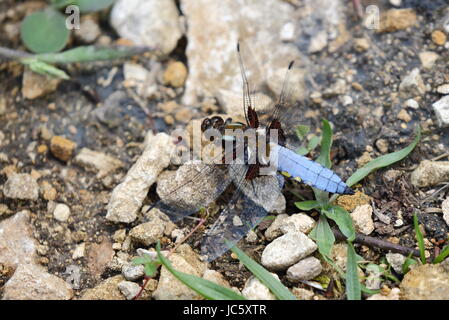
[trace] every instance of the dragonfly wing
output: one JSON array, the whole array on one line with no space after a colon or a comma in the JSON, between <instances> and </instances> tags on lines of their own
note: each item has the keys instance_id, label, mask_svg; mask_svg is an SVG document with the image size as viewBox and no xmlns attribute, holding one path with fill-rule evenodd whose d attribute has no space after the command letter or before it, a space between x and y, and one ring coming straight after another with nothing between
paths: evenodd
<instances>
[{"instance_id":1,"label":"dragonfly wing","mask_svg":"<svg viewBox=\"0 0 449 320\"><path fill-rule=\"evenodd\" d=\"M275 176L262 176L250 181L246 180L242 180L229 203L206 234L202 242L201 251L208 261L212 261L224 254L230 247L241 239L265 217L269 212L285 210L285 199L281 192L280 180ZM228 244L224 241L228 239Z\"/></svg>"},{"instance_id":2,"label":"dragonfly wing","mask_svg":"<svg viewBox=\"0 0 449 320\"><path fill-rule=\"evenodd\" d=\"M217 199L224 191L232 181L229 175L227 166L218 164L209 164L199 161L190 161L180 167L174 172L165 172L158 177L157 190L160 200L154 206L168 215L174 222L184 217L195 213Z\"/></svg>"}]
</instances>

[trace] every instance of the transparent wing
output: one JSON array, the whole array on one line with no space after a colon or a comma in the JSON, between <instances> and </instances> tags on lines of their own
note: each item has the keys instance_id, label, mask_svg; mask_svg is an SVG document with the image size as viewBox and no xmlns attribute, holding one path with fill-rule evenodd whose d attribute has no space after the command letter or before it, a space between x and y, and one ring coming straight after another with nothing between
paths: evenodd
<instances>
[{"instance_id":1,"label":"transparent wing","mask_svg":"<svg viewBox=\"0 0 449 320\"><path fill-rule=\"evenodd\" d=\"M232 181L229 175L227 166L219 164L209 164L199 161L192 161L181 166L174 172L163 172L158 179L157 190L156 190L161 200L152 206L159 209L169 216L174 222L184 217L195 213L217 199L224 191Z\"/></svg>"},{"instance_id":2,"label":"transparent wing","mask_svg":"<svg viewBox=\"0 0 449 320\"><path fill-rule=\"evenodd\" d=\"M212 261L224 254L229 249L229 245L233 245L246 235L248 231L256 226L270 212L281 212L285 210L285 199L281 192L283 181L282 176L262 176L249 181L241 178L239 185L227 207L222 212L205 236L202 242L201 251L208 261ZM225 239L230 241L226 244ZM238 169L235 171L243 171Z\"/></svg>"}]
</instances>

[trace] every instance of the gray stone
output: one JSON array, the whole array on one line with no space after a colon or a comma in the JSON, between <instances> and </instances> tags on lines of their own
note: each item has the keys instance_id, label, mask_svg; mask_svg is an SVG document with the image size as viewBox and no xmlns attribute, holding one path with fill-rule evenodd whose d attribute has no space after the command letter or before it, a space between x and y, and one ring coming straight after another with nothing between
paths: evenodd
<instances>
[{"instance_id":1,"label":"gray stone","mask_svg":"<svg viewBox=\"0 0 449 320\"><path fill-rule=\"evenodd\" d=\"M2 300L70 300L73 296L73 291L69 285L62 279L48 273L45 269L40 266L29 264L20 264L17 268L13 275L4 286Z\"/></svg>"},{"instance_id":2,"label":"gray stone","mask_svg":"<svg viewBox=\"0 0 449 320\"><path fill-rule=\"evenodd\" d=\"M131 264L127 264L122 267L122 274L125 278L126 280L133 281L138 280L144 277L145 273L143 265L137 265L135 266Z\"/></svg>"},{"instance_id":3,"label":"gray stone","mask_svg":"<svg viewBox=\"0 0 449 320\"><path fill-rule=\"evenodd\" d=\"M113 157L103 153L94 151L87 148L83 148L74 160L77 164L89 170L93 170L98 172L97 177L100 179L107 175L124 166L123 162Z\"/></svg>"},{"instance_id":4,"label":"gray stone","mask_svg":"<svg viewBox=\"0 0 449 320\"><path fill-rule=\"evenodd\" d=\"M19 264L32 264L36 262L37 258L37 249L38 243L33 237L33 231L30 222L30 212L26 211L21 211L0 222L0 265L4 265L15 269Z\"/></svg>"},{"instance_id":5,"label":"gray stone","mask_svg":"<svg viewBox=\"0 0 449 320\"><path fill-rule=\"evenodd\" d=\"M264 234L267 240L271 241L278 237L282 235L283 233L281 230L281 226L283 225L285 220L290 216L286 214L278 214L272 224L268 227Z\"/></svg>"},{"instance_id":6,"label":"gray stone","mask_svg":"<svg viewBox=\"0 0 449 320\"><path fill-rule=\"evenodd\" d=\"M399 87L401 94L404 98L411 98L417 96L421 96L425 94L426 88L420 74L420 70L418 68L414 68L408 75L404 77Z\"/></svg>"},{"instance_id":7,"label":"gray stone","mask_svg":"<svg viewBox=\"0 0 449 320\"><path fill-rule=\"evenodd\" d=\"M157 242L157 240L163 236L168 226L169 229L172 224L167 216L157 209L152 209L146 216L147 222L139 225L130 230L129 235L133 241L144 245L149 246ZM172 233L171 232L166 233Z\"/></svg>"},{"instance_id":8,"label":"gray stone","mask_svg":"<svg viewBox=\"0 0 449 320\"><path fill-rule=\"evenodd\" d=\"M424 187L428 187L437 185L449 179L449 161L437 161L423 160L416 169L412 172L411 177L411 182L414 186L419 188Z\"/></svg>"},{"instance_id":9,"label":"gray stone","mask_svg":"<svg viewBox=\"0 0 449 320\"><path fill-rule=\"evenodd\" d=\"M276 239L272 243L268 244L263 252L261 261L264 266L271 270L284 270L309 255L317 249L317 245L302 232L290 232Z\"/></svg>"},{"instance_id":10,"label":"gray stone","mask_svg":"<svg viewBox=\"0 0 449 320\"><path fill-rule=\"evenodd\" d=\"M161 133L155 136L150 135L147 140L147 147L141 156L128 172L123 181L113 191L108 206L108 211L106 217L109 221L115 222L130 223L135 220L150 187L155 181L160 172L170 164L171 156L174 149L174 145L171 137L164 133Z\"/></svg>"},{"instance_id":11,"label":"gray stone","mask_svg":"<svg viewBox=\"0 0 449 320\"><path fill-rule=\"evenodd\" d=\"M320 262L317 258L313 257L308 257L299 261L299 262L288 268L287 272L287 276L290 281L295 282L302 280L310 280L314 278L319 275L322 271L322 266Z\"/></svg>"},{"instance_id":12,"label":"gray stone","mask_svg":"<svg viewBox=\"0 0 449 320\"><path fill-rule=\"evenodd\" d=\"M127 300L131 300L140 292L141 288L138 284L130 281L122 281L118 284L118 288L122 294L126 297Z\"/></svg>"},{"instance_id":13,"label":"gray stone","mask_svg":"<svg viewBox=\"0 0 449 320\"><path fill-rule=\"evenodd\" d=\"M394 270L395 272L399 274L403 274L402 268L406 260L406 257L401 254L397 253L389 253L385 255L388 262Z\"/></svg>"},{"instance_id":14,"label":"gray stone","mask_svg":"<svg viewBox=\"0 0 449 320\"><path fill-rule=\"evenodd\" d=\"M160 50L165 54L170 53L176 46L178 41L181 37L182 33L179 16L179 13L174 0L118 0L113 7L110 20L111 24L120 36L133 41L135 45L148 46Z\"/></svg>"},{"instance_id":15,"label":"gray stone","mask_svg":"<svg viewBox=\"0 0 449 320\"><path fill-rule=\"evenodd\" d=\"M440 56L440 55L435 52L429 51L424 51L419 54L419 57L423 68L428 69L432 69L433 66Z\"/></svg>"},{"instance_id":16,"label":"gray stone","mask_svg":"<svg viewBox=\"0 0 449 320\"><path fill-rule=\"evenodd\" d=\"M438 123L440 127L445 127L449 126L449 95L447 95L442 98L436 102L432 104L432 106L437 117Z\"/></svg>"},{"instance_id":17,"label":"gray stone","mask_svg":"<svg viewBox=\"0 0 449 320\"><path fill-rule=\"evenodd\" d=\"M449 300L449 274L448 269L444 268L441 264L428 264L416 267L409 271L404 277L400 285L401 293L401 298L407 300Z\"/></svg>"},{"instance_id":18,"label":"gray stone","mask_svg":"<svg viewBox=\"0 0 449 320\"><path fill-rule=\"evenodd\" d=\"M3 192L6 197L14 199L28 200L32 200L37 201L39 194L39 186L35 179L31 175L27 174L22 174L12 173L8 178L3 188Z\"/></svg>"}]
</instances>

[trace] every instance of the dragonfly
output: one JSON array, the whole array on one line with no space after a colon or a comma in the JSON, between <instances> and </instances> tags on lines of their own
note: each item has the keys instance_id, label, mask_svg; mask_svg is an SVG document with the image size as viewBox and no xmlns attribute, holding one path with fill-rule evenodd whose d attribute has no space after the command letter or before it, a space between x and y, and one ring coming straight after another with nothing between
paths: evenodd
<instances>
[{"instance_id":1,"label":"dragonfly","mask_svg":"<svg viewBox=\"0 0 449 320\"><path fill-rule=\"evenodd\" d=\"M288 112L282 115L287 110L288 84L288 76L295 62L289 63L278 100L266 121L262 121L257 112L253 95L250 88L239 44L237 44L237 54L242 78L244 122L237 122L230 118L225 119L219 115L204 119L201 124L201 132L205 135L211 130L216 134L208 141L220 150L213 155L212 161L192 160L179 167L170 183L158 183L156 190L160 198L153 206L165 213L174 221L195 214L215 201L224 194L229 195L226 204L216 220L206 232L201 243L201 254L209 263L221 256L258 224L270 213L280 213L285 210L285 200L282 191L286 178L293 179L318 189L332 193L345 194L355 193L335 172L310 159L295 152L289 144L288 131L283 128L283 119L292 118ZM233 134L237 131L244 136ZM254 135L256 139L250 139Z\"/></svg>"}]
</instances>

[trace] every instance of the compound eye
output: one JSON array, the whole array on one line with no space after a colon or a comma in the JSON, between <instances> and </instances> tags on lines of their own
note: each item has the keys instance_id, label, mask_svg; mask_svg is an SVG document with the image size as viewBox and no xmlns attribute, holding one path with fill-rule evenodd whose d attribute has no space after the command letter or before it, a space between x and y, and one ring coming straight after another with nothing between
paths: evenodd
<instances>
[{"instance_id":1,"label":"compound eye","mask_svg":"<svg viewBox=\"0 0 449 320\"><path fill-rule=\"evenodd\" d=\"M211 124L211 120L209 118L205 118L207 119L204 119L201 125L201 129L203 132L209 128L210 128Z\"/></svg>"}]
</instances>

